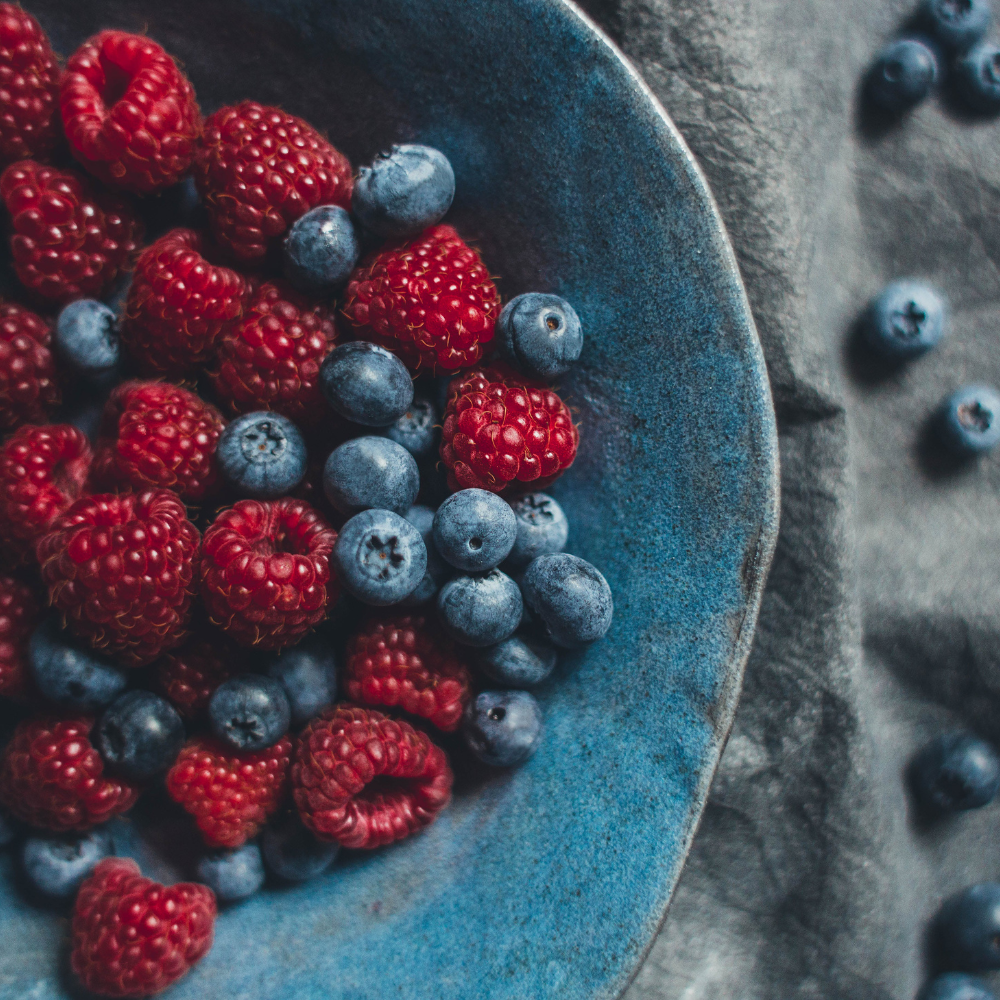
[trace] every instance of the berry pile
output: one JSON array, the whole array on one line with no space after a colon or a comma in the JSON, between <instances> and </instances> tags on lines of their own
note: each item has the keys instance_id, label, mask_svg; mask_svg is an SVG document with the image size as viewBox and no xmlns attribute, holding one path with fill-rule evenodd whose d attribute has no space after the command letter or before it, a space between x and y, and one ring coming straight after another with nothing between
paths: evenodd
<instances>
[{"instance_id":1,"label":"berry pile","mask_svg":"<svg viewBox=\"0 0 1000 1000\"><path fill-rule=\"evenodd\" d=\"M218 904L260 891L266 876L296 882L322 875L341 848L378 849L426 829L451 800L454 770L522 765L542 743L543 710L529 690L551 676L559 652L599 641L612 623L611 588L595 566L565 552L570 522L547 488L574 463L581 440L572 412L552 383L575 364L584 345L580 319L568 301L532 292L503 303L484 260L445 219L455 194L455 172L442 152L416 143L394 147L354 176L349 160L311 125L284 110L246 101L202 118L194 88L173 56L146 37L107 30L83 42L61 70L40 25L19 7L0 2L0 183L13 264L26 301L0 303L0 549L0 695L14 731L0 731L0 846L17 843L27 881L49 898L74 899L70 966L88 991L110 997L149 997L184 975L211 947ZM189 866L196 882L164 887L145 878L105 825L153 788L205 847ZM192 213L143 247L149 195L161 210L198 192L208 229L191 228Z\"/></svg>"}]
</instances>

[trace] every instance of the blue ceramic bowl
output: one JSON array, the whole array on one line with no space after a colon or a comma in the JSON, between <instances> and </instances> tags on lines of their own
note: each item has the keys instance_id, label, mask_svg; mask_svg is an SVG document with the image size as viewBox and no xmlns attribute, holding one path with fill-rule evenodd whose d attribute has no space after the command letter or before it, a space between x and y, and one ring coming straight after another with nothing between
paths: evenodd
<instances>
[{"instance_id":1,"label":"blue ceramic bowl","mask_svg":"<svg viewBox=\"0 0 1000 1000\"><path fill-rule=\"evenodd\" d=\"M588 336L581 362L562 387L580 417L581 457L554 490L572 520L569 548L602 568L615 592L615 618L608 637L585 652L567 656L540 694L547 724L544 745L525 768L458 785L454 803L428 831L390 849L347 857L324 878L301 887L267 891L219 917L214 951L169 994L173 999L278 1000L611 998L628 984L663 918L731 723L776 532L778 481L775 428L764 363L734 259L705 182L675 129L633 70L575 7L563 0L325 0L27 1L64 54L102 26L145 30L183 60L206 111L245 97L282 105L316 124L359 165L393 141L417 140L441 147L455 165L458 194L449 220L480 245L506 299L525 290L555 291L574 303ZM0 870L0 997L39 1000L73 995L65 964L67 921L32 905L15 889L9 852ZM137 850L150 875L189 878L169 863L170 854L146 845Z\"/></svg>"}]
</instances>

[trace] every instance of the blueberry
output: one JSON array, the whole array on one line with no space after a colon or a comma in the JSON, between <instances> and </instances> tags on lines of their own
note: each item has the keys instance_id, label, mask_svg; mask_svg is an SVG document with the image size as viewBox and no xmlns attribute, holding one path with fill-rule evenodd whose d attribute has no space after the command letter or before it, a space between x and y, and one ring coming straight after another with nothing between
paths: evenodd
<instances>
[{"instance_id":1,"label":"blueberry","mask_svg":"<svg viewBox=\"0 0 1000 1000\"><path fill-rule=\"evenodd\" d=\"M959 389L945 400L941 407L939 428L944 444L956 453L971 455L988 451L1000 441L1000 394L990 386L972 385Z\"/></svg>"},{"instance_id":2,"label":"blueberry","mask_svg":"<svg viewBox=\"0 0 1000 1000\"><path fill-rule=\"evenodd\" d=\"M540 293L526 293L515 297L504 306L497 321L496 332L500 350L507 360L527 373L546 379L552 379L567 372L580 357L583 344L583 333L578 315L568 302L557 295Z\"/></svg>"},{"instance_id":3,"label":"blueberry","mask_svg":"<svg viewBox=\"0 0 1000 1000\"><path fill-rule=\"evenodd\" d=\"M92 299L80 299L66 305L58 316L54 338L57 352L72 370L90 381L109 387L120 377L121 350L115 313L108 305Z\"/></svg>"},{"instance_id":4,"label":"blueberry","mask_svg":"<svg viewBox=\"0 0 1000 1000\"><path fill-rule=\"evenodd\" d=\"M517 535L514 544L507 558L508 565L513 569L522 569L539 556L563 551L567 541L569 528L568 521L562 507L551 497L543 493L531 493L512 501L511 507L516 519Z\"/></svg>"},{"instance_id":5,"label":"blueberry","mask_svg":"<svg viewBox=\"0 0 1000 1000\"><path fill-rule=\"evenodd\" d=\"M920 1000L996 1000L993 993L980 981L970 976L960 973L944 973L932 980L920 995Z\"/></svg>"},{"instance_id":6,"label":"blueberry","mask_svg":"<svg viewBox=\"0 0 1000 1000\"><path fill-rule=\"evenodd\" d=\"M319 841L302 823L297 814L291 814L282 821L265 829L261 837L261 851L268 869L280 878L292 882L301 882L317 877L329 867L337 855L339 848L337 844Z\"/></svg>"},{"instance_id":7,"label":"blueberry","mask_svg":"<svg viewBox=\"0 0 1000 1000\"><path fill-rule=\"evenodd\" d=\"M440 221L451 206L455 193L455 178L452 166L445 155L432 147L416 144L393 145L390 154L378 156L371 166L361 168L353 189L352 210L363 226L372 233L385 238L400 238L416 234Z\"/></svg>"},{"instance_id":8,"label":"blueberry","mask_svg":"<svg viewBox=\"0 0 1000 1000\"><path fill-rule=\"evenodd\" d=\"M485 574L458 576L447 582L440 590L437 601L438 613L447 632L458 641L474 647L492 646L508 638L517 628L521 621L523 604L521 593L516 583L503 572L494 569Z\"/></svg>"},{"instance_id":9,"label":"blueberry","mask_svg":"<svg viewBox=\"0 0 1000 1000\"><path fill-rule=\"evenodd\" d=\"M436 549L449 564L467 572L484 572L497 566L506 558L514 543L517 532L517 523L513 512L506 502L491 492L479 489L465 489L451 495L440 505L435 514L433 526L433 536Z\"/></svg>"},{"instance_id":10,"label":"blueberry","mask_svg":"<svg viewBox=\"0 0 1000 1000\"><path fill-rule=\"evenodd\" d=\"M364 511L347 521L339 533L331 558L341 583L348 592L366 604L381 606L397 604L412 593L422 581L428 565L427 550L419 532L414 526L393 511L374 509Z\"/></svg>"},{"instance_id":11,"label":"blueberry","mask_svg":"<svg viewBox=\"0 0 1000 1000\"><path fill-rule=\"evenodd\" d=\"M558 653L552 645L535 637L514 635L502 642L482 650L477 659L479 670L495 683L512 688L523 688L536 686L548 678L556 665Z\"/></svg>"},{"instance_id":12,"label":"blueberry","mask_svg":"<svg viewBox=\"0 0 1000 1000\"><path fill-rule=\"evenodd\" d=\"M197 864L196 873L198 880L212 889L218 899L224 902L233 902L249 898L263 886L265 874L261 851L256 843L248 843L236 849L216 851L202 857Z\"/></svg>"},{"instance_id":13,"label":"blueberry","mask_svg":"<svg viewBox=\"0 0 1000 1000\"><path fill-rule=\"evenodd\" d=\"M926 98L938 78L937 58L931 48L916 39L901 39L890 43L881 51L869 74L867 82L868 94L873 102L887 112L900 113L914 106Z\"/></svg>"},{"instance_id":14,"label":"blueberry","mask_svg":"<svg viewBox=\"0 0 1000 1000\"><path fill-rule=\"evenodd\" d=\"M421 581L413 592L400 603L406 606L418 606L432 599L444 583L452 574L452 569L441 557L433 544L433 524L435 511L429 507L415 504L404 516L420 533L425 545L427 556L427 567Z\"/></svg>"},{"instance_id":15,"label":"blueberry","mask_svg":"<svg viewBox=\"0 0 1000 1000\"><path fill-rule=\"evenodd\" d=\"M935 929L940 955L944 968L970 972L996 969L1000 969L1000 883L984 882L970 887L944 903L935 921Z\"/></svg>"},{"instance_id":16,"label":"blueberry","mask_svg":"<svg viewBox=\"0 0 1000 1000\"><path fill-rule=\"evenodd\" d=\"M483 691L466 707L462 725L465 741L475 756L484 763L499 767L512 767L524 762L537 750L542 734L542 713L535 698L526 691Z\"/></svg>"},{"instance_id":17,"label":"blueberry","mask_svg":"<svg viewBox=\"0 0 1000 1000\"><path fill-rule=\"evenodd\" d=\"M366 436L347 441L331 452L325 464L323 476L324 492L331 505L340 512L349 515L373 508L390 510L402 515L413 505L419 490L419 472L413 456L401 446L383 437Z\"/></svg>"},{"instance_id":18,"label":"blueberry","mask_svg":"<svg viewBox=\"0 0 1000 1000\"><path fill-rule=\"evenodd\" d=\"M337 684L336 672L337 666L335 654L329 640L319 635L313 635L298 645L280 654L267 668L267 675L281 683L289 702L292 724L298 726L319 715L322 711L336 700Z\"/></svg>"},{"instance_id":19,"label":"blueberry","mask_svg":"<svg viewBox=\"0 0 1000 1000\"><path fill-rule=\"evenodd\" d=\"M348 212L337 205L321 205L300 216L292 225L283 247L284 272L291 283L305 292L331 294L346 282L357 262L360 252L360 245Z\"/></svg>"},{"instance_id":20,"label":"blueberry","mask_svg":"<svg viewBox=\"0 0 1000 1000\"><path fill-rule=\"evenodd\" d=\"M92 445L97 441L103 421L104 403L97 401L87 401L77 407L67 416L66 421L71 424L85 434Z\"/></svg>"},{"instance_id":21,"label":"blueberry","mask_svg":"<svg viewBox=\"0 0 1000 1000\"><path fill-rule=\"evenodd\" d=\"M54 837L31 837L25 840L22 849L22 862L25 874L33 885L47 896L58 898L66 898L72 896L98 863L112 853L111 839L105 830L97 829L83 833Z\"/></svg>"},{"instance_id":22,"label":"blueberry","mask_svg":"<svg viewBox=\"0 0 1000 1000\"><path fill-rule=\"evenodd\" d=\"M222 475L240 497L265 500L287 496L302 480L306 472L307 448L300 431L287 417L267 411L257 411L240 416L227 425L219 439L216 451L216 459Z\"/></svg>"},{"instance_id":23,"label":"blueberry","mask_svg":"<svg viewBox=\"0 0 1000 1000\"><path fill-rule=\"evenodd\" d=\"M610 627L613 610L612 594L606 579L594 566L582 559L564 552L542 556L533 561L526 570L521 584L525 602L532 614L539 620L546 634L559 647L572 648L588 644L601 638Z\"/></svg>"},{"instance_id":24,"label":"blueberry","mask_svg":"<svg viewBox=\"0 0 1000 1000\"><path fill-rule=\"evenodd\" d=\"M388 427L405 414L412 403L414 394L412 378L405 366L396 355L380 346L362 341L353 341L337 346L326 358L321 366L320 378L322 391L331 408L346 419L366 427Z\"/></svg>"},{"instance_id":25,"label":"blueberry","mask_svg":"<svg viewBox=\"0 0 1000 1000\"><path fill-rule=\"evenodd\" d=\"M989 0L925 0L923 13L929 28L936 39L944 45L962 52L974 45L984 37L992 21L992 13Z\"/></svg>"},{"instance_id":26,"label":"blueberry","mask_svg":"<svg viewBox=\"0 0 1000 1000\"><path fill-rule=\"evenodd\" d=\"M49 617L34 631L29 644L29 652L31 672L36 686L43 697L59 705L86 711L93 711L111 703L125 687L127 679L123 671L94 653L75 644L59 627L55 618Z\"/></svg>"},{"instance_id":27,"label":"blueberry","mask_svg":"<svg viewBox=\"0 0 1000 1000\"><path fill-rule=\"evenodd\" d=\"M384 435L402 446L416 458L424 457L434 452L437 441L437 428L439 418L434 406L428 399L415 399L403 415L383 431Z\"/></svg>"},{"instance_id":28,"label":"blueberry","mask_svg":"<svg viewBox=\"0 0 1000 1000\"><path fill-rule=\"evenodd\" d=\"M209 723L216 736L237 750L254 751L272 746L289 730L291 710L288 698L281 684L273 678L255 674L243 674L223 682L211 696L208 706Z\"/></svg>"},{"instance_id":29,"label":"blueberry","mask_svg":"<svg viewBox=\"0 0 1000 1000\"><path fill-rule=\"evenodd\" d=\"M17 831L13 821L4 811L0 810L0 849L8 846L16 837Z\"/></svg>"},{"instance_id":30,"label":"blueberry","mask_svg":"<svg viewBox=\"0 0 1000 1000\"><path fill-rule=\"evenodd\" d=\"M1000 788L1000 759L989 744L967 732L951 732L937 736L914 759L911 771L915 793L925 806L942 813L951 813L981 807L993 800Z\"/></svg>"},{"instance_id":31,"label":"blueberry","mask_svg":"<svg viewBox=\"0 0 1000 1000\"><path fill-rule=\"evenodd\" d=\"M976 110L986 114L1000 113L1000 46L992 42L985 42L975 47L958 61L956 68L958 84L968 103Z\"/></svg>"},{"instance_id":32,"label":"blueberry","mask_svg":"<svg viewBox=\"0 0 1000 1000\"><path fill-rule=\"evenodd\" d=\"M122 695L105 710L97 724L96 745L103 759L121 773L135 780L144 780L166 769L173 764L184 742L185 732L183 723L179 715L170 703L149 691L133 690Z\"/></svg>"},{"instance_id":33,"label":"blueberry","mask_svg":"<svg viewBox=\"0 0 1000 1000\"><path fill-rule=\"evenodd\" d=\"M943 301L936 291L922 282L906 279L889 284L873 302L863 324L866 342L874 351L891 360L902 360L918 356L936 345L945 333L945 313Z\"/></svg>"}]
</instances>

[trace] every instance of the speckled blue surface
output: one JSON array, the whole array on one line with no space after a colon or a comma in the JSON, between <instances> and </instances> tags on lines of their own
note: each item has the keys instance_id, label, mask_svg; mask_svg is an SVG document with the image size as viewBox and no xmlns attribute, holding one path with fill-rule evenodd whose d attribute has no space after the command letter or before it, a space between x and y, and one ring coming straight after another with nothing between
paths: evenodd
<instances>
[{"instance_id":1,"label":"speckled blue surface","mask_svg":"<svg viewBox=\"0 0 1000 1000\"><path fill-rule=\"evenodd\" d=\"M607 639L584 653L567 655L540 693L548 734L538 754L522 770L460 785L454 804L428 832L392 849L345 858L317 883L263 894L222 915L211 955L168 995L175 1000L368 1000L385 997L436 1000L616 997L632 976L664 914L731 721L777 527L777 455L773 415L762 357L731 252L707 190L679 137L633 73L572 6L556 0L414 0L275 2L79 2L30 2L63 53L94 29L112 25L147 31L183 59L206 109L246 96L279 103L317 123L357 164L395 139L440 145L456 167L458 194L449 220L478 242L506 298L529 289L558 292L575 304L588 335L580 365L561 385L578 414L584 443L576 466L552 489L572 520L569 549L595 562L613 587L617 612ZM9 854L0 861L0 998L43 1000L71 995L65 972L66 918L29 904L11 882ZM153 850L138 846L150 875L182 875Z\"/></svg>"}]
</instances>

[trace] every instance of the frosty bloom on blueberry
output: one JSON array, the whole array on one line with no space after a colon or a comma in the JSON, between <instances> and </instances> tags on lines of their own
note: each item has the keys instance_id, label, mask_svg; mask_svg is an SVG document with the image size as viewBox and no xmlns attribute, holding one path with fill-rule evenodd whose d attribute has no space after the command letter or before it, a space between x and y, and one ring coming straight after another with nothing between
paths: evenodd
<instances>
[{"instance_id":1,"label":"frosty bloom on blueberry","mask_svg":"<svg viewBox=\"0 0 1000 1000\"><path fill-rule=\"evenodd\" d=\"M526 293L516 297L505 305L497 321L497 339L500 350L507 361L533 376L551 380L567 372L578 359L582 351L583 339L582 327L577 313L567 301L556 295L539 293Z\"/></svg>"},{"instance_id":2,"label":"frosty bloom on blueberry","mask_svg":"<svg viewBox=\"0 0 1000 1000\"><path fill-rule=\"evenodd\" d=\"M417 144L394 145L390 152L377 157L370 167L362 167L353 190L352 210L366 229L382 238L402 238L414 235L440 221L451 206L455 193L455 175L450 162L444 154L429 146Z\"/></svg>"},{"instance_id":3,"label":"frosty bloom on blueberry","mask_svg":"<svg viewBox=\"0 0 1000 1000\"><path fill-rule=\"evenodd\" d=\"M264 500L276 499L292 492L306 475L307 447L301 433L291 420L279 414L260 411L246 414L232 421L220 435L216 451L216 460L223 479L241 496Z\"/></svg>"},{"instance_id":4,"label":"frosty bloom on blueberry","mask_svg":"<svg viewBox=\"0 0 1000 1000\"><path fill-rule=\"evenodd\" d=\"M422 458L432 453L435 448L439 418L433 403L426 399L414 399L412 403L400 417L383 431L384 435L404 447L416 458Z\"/></svg>"},{"instance_id":5,"label":"frosty bloom on blueberry","mask_svg":"<svg viewBox=\"0 0 1000 1000\"><path fill-rule=\"evenodd\" d=\"M55 617L49 616L33 633L29 645L31 676L38 691L53 704L86 712L98 710L113 701L124 688L127 680L124 671L73 641L61 630Z\"/></svg>"},{"instance_id":6,"label":"frosty bloom on blueberry","mask_svg":"<svg viewBox=\"0 0 1000 1000\"><path fill-rule=\"evenodd\" d=\"M217 899L223 902L233 902L247 898L257 892L263 885L265 878L264 866L260 848L253 842L229 851L219 851L206 854L198 863L196 871L198 878L213 891Z\"/></svg>"},{"instance_id":7,"label":"frosty bloom on blueberry","mask_svg":"<svg viewBox=\"0 0 1000 1000\"><path fill-rule=\"evenodd\" d=\"M873 302L865 319L864 330L867 343L876 352L891 360L902 360L919 356L934 347L946 333L944 303L939 294L925 283L908 278L889 284Z\"/></svg>"},{"instance_id":8,"label":"frosty bloom on blueberry","mask_svg":"<svg viewBox=\"0 0 1000 1000\"><path fill-rule=\"evenodd\" d=\"M31 883L41 892L48 896L56 898L67 898L73 896L81 884L91 873L97 864L111 853L111 839L105 831L99 828L82 834L53 837L30 837L25 840L22 849L22 866Z\"/></svg>"},{"instance_id":9,"label":"frosty bloom on blueberry","mask_svg":"<svg viewBox=\"0 0 1000 1000\"><path fill-rule=\"evenodd\" d=\"M500 570L493 569L486 573L456 576L444 585L438 595L437 602L438 613L447 632L460 643L476 647L490 646L505 640L516 630L522 619L523 603L521 592L516 583Z\"/></svg>"},{"instance_id":10,"label":"frosty bloom on blueberry","mask_svg":"<svg viewBox=\"0 0 1000 1000\"><path fill-rule=\"evenodd\" d=\"M321 369L321 383L324 396L332 409L346 419L366 427L388 427L403 415L412 404L414 391L412 380L406 368L396 355L380 346L362 341L353 341L336 347L326 358Z\"/></svg>"},{"instance_id":11,"label":"frosty bloom on blueberry","mask_svg":"<svg viewBox=\"0 0 1000 1000\"><path fill-rule=\"evenodd\" d=\"M179 714L167 701L151 692L134 690L126 693L113 702L100 717L96 730L96 742L103 759L117 772L137 781L145 780L167 770L175 760L185 740L185 729Z\"/></svg>"},{"instance_id":12,"label":"frosty bloom on blueberry","mask_svg":"<svg viewBox=\"0 0 1000 1000\"><path fill-rule=\"evenodd\" d=\"M420 533L414 526L394 512L388 510L370 509L361 512L346 522L339 535L332 554L332 561L346 590L364 603L376 606L387 606L398 603L411 594L422 581L427 567L427 550Z\"/></svg>"},{"instance_id":13,"label":"frosty bloom on blueberry","mask_svg":"<svg viewBox=\"0 0 1000 1000\"><path fill-rule=\"evenodd\" d=\"M996 114L1000 109L1000 47L996 43L987 41L975 47L959 60L956 67L958 84L966 99L973 109L984 114Z\"/></svg>"},{"instance_id":14,"label":"frosty bloom on blueberry","mask_svg":"<svg viewBox=\"0 0 1000 1000\"><path fill-rule=\"evenodd\" d=\"M331 294L345 282L356 265L360 250L360 246L348 213L338 205L320 205L294 221L283 246L285 276L298 288L307 292Z\"/></svg>"},{"instance_id":15,"label":"frosty bloom on blueberry","mask_svg":"<svg viewBox=\"0 0 1000 1000\"><path fill-rule=\"evenodd\" d=\"M111 383L116 379L121 358L121 347L118 334L117 318L113 310L103 303L92 299L79 299L65 306L59 314L55 330L55 346L60 357L76 372L100 386Z\"/></svg>"},{"instance_id":16,"label":"frosty bloom on blueberry","mask_svg":"<svg viewBox=\"0 0 1000 1000\"><path fill-rule=\"evenodd\" d=\"M896 113L904 111L922 101L928 94L938 79L937 61L934 52L922 42L916 39L902 39L890 43L879 55L868 77L868 93L871 99L885 111Z\"/></svg>"},{"instance_id":17,"label":"frosty bloom on blueberry","mask_svg":"<svg viewBox=\"0 0 1000 1000\"><path fill-rule=\"evenodd\" d=\"M355 514L370 508L387 509L403 515L416 501L419 486L419 471L413 456L402 447L389 439L375 436L365 436L347 441L331 452L324 467L323 481L325 494L331 505L343 514Z\"/></svg>"},{"instance_id":18,"label":"frosty bloom on blueberry","mask_svg":"<svg viewBox=\"0 0 1000 1000\"><path fill-rule=\"evenodd\" d=\"M970 456L989 451L1000 441L1000 392L989 386L973 385L961 388L948 397L942 404L939 414L938 430L943 443L954 452L960 455Z\"/></svg>"}]
</instances>

